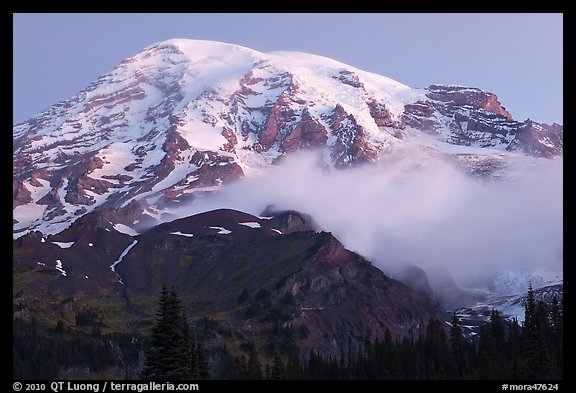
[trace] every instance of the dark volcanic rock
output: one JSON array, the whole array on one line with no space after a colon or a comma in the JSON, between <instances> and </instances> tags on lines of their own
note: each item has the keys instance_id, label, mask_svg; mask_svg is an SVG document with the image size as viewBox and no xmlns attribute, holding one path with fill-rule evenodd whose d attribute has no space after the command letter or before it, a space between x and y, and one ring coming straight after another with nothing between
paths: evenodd
<instances>
[{"instance_id":1,"label":"dark volcanic rock","mask_svg":"<svg viewBox=\"0 0 576 393\"><path fill-rule=\"evenodd\" d=\"M327 130L320 122L311 116L307 109L304 108L301 119L291 133L287 135L281 145L282 150L286 153L302 149L321 147L327 142Z\"/></svg>"},{"instance_id":2,"label":"dark volcanic rock","mask_svg":"<svg viewBox=\"0 0 576 393\"><path fill-rule=\"evenodd\" d=\"M562 154L563 148L563 126L556 124L551 125L541 124L529 120L528 119L518 131L518 144L526 153L542 157L551 158Z\"/></svg>"},{"instance_id":3,"label":"dark volcanic rock","mask_svg":"<svg viewBox=\"0 0 576 393\"><path fill-rule=\"evenodd\" d=\"M458 86L430 85L428 88L429 93L426 95L431 99L445 104L437 108L445 115L451 115L457 109L463 107L469 107L476 110L481 109L489 113L493 113L504 117L509 120L512 120L512 117L500 103L496 95L477 88L464 87Z\"/></svg>"},{"instance_id":4,"label":"dark volcanic rock","mask_svg":"<svg viewBox=\"0 0 576 393\"><path fill-rule=\"evenodd\" d=\"M310 215L304 214L294 210L288 210L282 211L277 210L272 206L270 206L260 214L265 217L273 217L269 220L269 224L280 231L285 234L301 231L315 231L320 228Z\"/></svg>"},{"instance_id":5,"label":"dark volcanic rock","mask_svg":"<svg viewBox=\"0 0 576 393\"><path fill-rule=\"evenodd\" d=\"M346 249L331 234L306 231L278 234L274 219L261 219L244 213L228 210L218 210L160 225L138 237L138 242L117 268L127 286L127 295L133 307L145 313L153 313L155 296L163 283L172 283L180 294L196 313L227 316L222 322L227 326L257 334L266 334L272 327L269 317L254 310L249 314L249 305L239 307L238 299L245 290L253 295L262 290L267 291L270 301L266 309L280 308L290 312L289 323L294 329L304 325L311 331L309 338L298 344L305 354L312 348L335 355L344 347L350 336L355 345L359 345L368 333L373 338L382 337L387 327L396 336L416 336L429 318L440 317L429 298L386 276L362 257ZM301 220L297 212L282 212L283 221ZM291 298L290 305L282 308L283 300L289 292Z\"/></svg>"},{"instance_id":6,"label":"dark volcanic rock","mask_svg":"<svg viewBox=\"0 0 576 393\"><path fill-rule=\"evenodd\" d=\"M364 128L358 124L353 115L347 113L341 105L337 104L334 110L327 120L333 131L333 135L336 136L336 141L331 151L331 156L335 163L335 167L339 168L343 168L372 161L376 158L377 152L375 148L366 140Z\"/></svg>"},{"instance_id":7,"label":"dark volcanic rock","mask_svg":"<svg viewBox=\"0 0 576 393\"><path fill-rule=\"evenodd\" d=\"M402 117L402 127L409 127L438 137L442 140L454 145L471 146L495 148L506 151L516 151L520 150L529 155L549 158L562 155L563 147L562 139L563 133L563 126L557 125L550 126L527 120L523 122L513 120L511 115L500 103L495 94L475 88L456 86L431 85L427 89L426 100L421 100L415 103L406 105Z\"/></svg>"},{"instance_id":8,"label":"dark volcanic rock","mask_svg":"<svg viewBox=\"0 0 576 393\"><path fill-rule=\"evenodd\" d=\"M433 292L430 286L426 272L420 268L416 266L408 266L401 272L398 278L399 280L411 288L431 298L433 297Z\"/></svg>"},{"instance_id":9,"label":"dark volcanic rock","mask_svg":"<svg viewBox=\"0 0 576 393\"><path fill-rule=\"evenodd\" d=\"M13 180L13 208L17 208L15 207L26 204L32 201L31 194L22 181Z\"/></svg>"}]
</instances>

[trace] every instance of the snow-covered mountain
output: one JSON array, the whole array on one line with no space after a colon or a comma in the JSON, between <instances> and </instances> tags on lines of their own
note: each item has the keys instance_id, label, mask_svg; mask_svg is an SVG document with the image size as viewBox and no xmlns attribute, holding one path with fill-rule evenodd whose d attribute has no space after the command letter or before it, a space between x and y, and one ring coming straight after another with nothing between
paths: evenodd
<instances>
[{"instance_id":1,"label":"snow-covered mountain","mask_svg":"<svg viewBox=\"0 0 576 393\"><path fill-rule=\"evenodd\" d=\"M377 160L386 153L410 144L447 154L473 168L480 162L490 166L493 160L504 155L547 157L562 155L563 125L515 121L493 94L476 88L433 85L423 89L414 89L380 75L369 73L327 58L296 52L261 53L244 47L216 42L177 39L151 45L133 57L127 59L72 98L54 105L35 117L13 127L13 213L15 238L34 229L46 234L58 233L79 217L98 209L110 209L120 223L135 225L159 216L164 206L184 201L194 195L259 171L294 151L314 148L322 150L325 166L343 168Z\"/></svg>"},{"instance_id":2,"label":"snow-covered mountain","mask_svg":"<svg viewBox=\"0 0 576 393\"><path fill-rule=\"evenodd\" d=\"M477 296L478 302L469 307L464 307L454 310L462 323L464 335L468 337L475 336L479 333L479 327L490 321L490 315L492 310L496 309L506 321L516 320L520 323L523 323L525 319L525 310L527 286L523 290L516 293L504 293L481 291L471 294ZM550 305L555 297L558 302L563 302L563 280L560 275L552 282L543 282L539 285L533 286L536 301L541 301Z\"/></svg>"}]
</instances>

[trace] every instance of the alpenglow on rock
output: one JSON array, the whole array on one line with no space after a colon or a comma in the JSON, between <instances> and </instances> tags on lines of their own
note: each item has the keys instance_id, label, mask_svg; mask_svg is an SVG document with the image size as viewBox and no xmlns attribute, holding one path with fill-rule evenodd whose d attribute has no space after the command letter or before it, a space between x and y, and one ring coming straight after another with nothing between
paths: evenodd
<instances>
[{"instance_id":1,"label":"alpenglow on rock","mask_svg":"<svg viewBox=\"0 0 576 393\"><path fill-rule=\"evenodd\" d=\"M414 89L380 75L369 73L324 57L294 52L261 53L244 47L216 42L174 39L149 46L133 57L123 61L74 97L54 105L33 118L13 127L13 181L14 237L36 229L46 234L59 232L79 217L96 209L120 209L128 221L136 210L150 218L157 216L162 206L191 197L194 193L207 191L251 173L254 169L274 164L280 157L302 149L320 149L327 167L343 168L373 161L396 148L411 144L453 153L515 153L540 157L562 156L563 126L515 121L493 94L475 88L433 85L423 89Z\"/></svg>"}]
</instances>

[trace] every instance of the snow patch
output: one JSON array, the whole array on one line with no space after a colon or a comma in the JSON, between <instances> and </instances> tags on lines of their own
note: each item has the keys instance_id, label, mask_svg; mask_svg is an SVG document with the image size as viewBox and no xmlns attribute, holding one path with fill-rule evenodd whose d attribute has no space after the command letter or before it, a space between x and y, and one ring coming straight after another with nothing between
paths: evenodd
<instances>
[{"instance_id":1,"label":"snow patch","mask_svg":"<svg viewBox=\"0 0 576 393\"><path fill-rule=\"evenodd\" d=\"M63 268L62 261L59 259L56 260L56 264L55 268L64 276L67 276L67 274L65 270Z\"/></svg>"},{"instance_id":2,"label":"snow patch","mask_svg":"<svg viewBox=\"0 0 576 393\"><path fill-rule=\"evenodd\" d=\"M193 119L189 119L185 127L178 129L179 133L183 136L190 145L199 150L206 150L219 151L222 146L227 143L226 138L221 134L222 130L221 128L216 128L208 124Z\"/></svg>"},{"instance_id":3,"label":"snow patch","mask_svg":"<svg viewBox=\"0 0 576 393\"><path fill-rule=\"evenodd\" d=\"M224 234L224 235L232 233L233 232L222 227L210 227L210 229L213 229L218 230L218 234Z\"/></svg>"},{"instance_id":4,"label":"snow patch","mask_svg":"<svg viewBox=\"0 0 576 393\"><path fill-rule=\"evenodd\" d=\"M76 242L51 242L54 244L64 249L69 248Z\"/></svg>"},{"instance_id":5,"label":"snow patch","mask_svg":"<svg viewBox=\"0 0 576 393\"><path fill-rule=\"evenodd\" d=\"M175 231L177 232L171 232L170 234L182 236L189 237L193 237L193 234L183 233L179 231Z\"/></svg>"},{"instance_id":6,"label":"snow patch","mask_svg":"<svg viewBox=\"0 0 576 393\"><path fill-rule=\"evenodd\" d=\"M138 242L138 240L134 240L130 245L126 247L126 248L121 254L119 257L110 267L113 272L115 272L115 268L117 264L118 265L128 253Z\"/></svg>"},{"instance_id":7,"label":"snow patch","mask_svg":"<svg viewBox=\"0 0 576 393\"><path fill-rule=\"evenodd\" d=\"M255 222L247 222L243 223L238 223L238 225L241 225L246 226L252 228L261 228L261 225L259 223Z\"/></svg>"},{"instance_id":8,"label":"snow patch","mask_svg":"<svg viewBox=\"0 0 576 393\"><path fill-rule=\"evenodd\" d=\"M132 236L136 236L140 234L132 228L120 223L118 223L113 225L113 228L117 231L121 233L126 234Z\"/></svg>"}]
</instances>

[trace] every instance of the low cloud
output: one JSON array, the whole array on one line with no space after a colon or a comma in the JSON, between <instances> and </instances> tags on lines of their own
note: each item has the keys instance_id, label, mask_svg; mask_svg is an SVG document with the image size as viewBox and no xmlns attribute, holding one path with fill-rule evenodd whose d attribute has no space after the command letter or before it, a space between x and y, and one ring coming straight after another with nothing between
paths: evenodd
<instances>
[{"instance_id":1,"label":"low cloud","mask_svg":"<svg viewBox=\"0 0 576 393\"><path fill-rule=\"evenodd\" d=\"M471 179L443 160L428 160L425 165L416 164L409 158L351 169L327 171L319 168L317 154L303 153L291 157L265 174L245 178L208 197L198 199L181 210L178 215L188 215L218 208L232 208L258 215L271 203L279 209L294 209L312 215L322 229L333 233L346 247L363 255L384 271L392 275L402 267L415 264L428 271L443 267L463 286L477 278L506 269L544 267L562 271L562 213L563 209L562 186L562 160L519 159L514 174L499 180L485 180Z\"/></svg>"}]
</instances>

